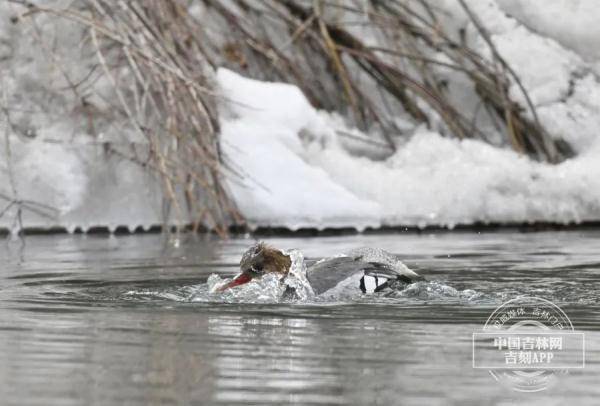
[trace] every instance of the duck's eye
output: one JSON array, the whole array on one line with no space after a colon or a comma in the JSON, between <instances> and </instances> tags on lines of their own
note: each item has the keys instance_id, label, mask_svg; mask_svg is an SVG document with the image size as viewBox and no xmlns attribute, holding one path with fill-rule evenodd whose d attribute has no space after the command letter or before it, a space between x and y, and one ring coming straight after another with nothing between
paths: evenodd
<instances>
[{"instance_id":1,"label":"duck's eye","mask_svg":"<svg viewBox=\"0 0 600 406\"><path fill-rule=\"evenodd\" d=\"M261 274L263 273L263 269L262 265L253 265L251 268L252 273Z\"/></svg>"}]
</instances>

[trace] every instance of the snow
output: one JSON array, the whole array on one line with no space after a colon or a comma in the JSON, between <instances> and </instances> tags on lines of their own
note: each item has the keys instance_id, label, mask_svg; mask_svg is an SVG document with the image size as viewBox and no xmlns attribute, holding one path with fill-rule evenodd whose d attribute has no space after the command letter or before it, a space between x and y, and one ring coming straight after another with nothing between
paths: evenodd
<instances>
[{"instance_id":1,"label":"snow","mask_svg":"<svg viewBox=\"0 0 600 406\"><path fill-rule=\"evenodd\" d=\"M559 30L548 36L542 35L519 22L527 14L532 22L533 14L542 21L547 20L549 15L556 17L558 11L564 12L572 25L576 26L588 20L573 12L587 7L585 1L560 5L563 1L543 3L548 7L541 8L534 14L529 5L540 2L489 1L470 1L471 6L477 13L489 32L494 43L499 52L517 74L536 108L541 122L545 124L551 135L565 140L577 152L584 152L596 141L600 124L600 118L597 113L600 85L594 59L593 53L581 52L581 48L566 48L561 44L583 40L575 27L564 37ZM510 89L510 98L520 103L522 107L528 109L527 102L519 86L514 82ZM477 49L485 54L492 55L489 46L481 38L477 38ZM462 10L450 8L455 15L460 15ZM509 10L514 17L508 16L503 9ZM600 16L596 10L595 15Z\"/></svg>"},{"instance_id":2,"label":"snow","mask_svg":"<svg viewBox=\"0 0 600 406\"><path fill-rule=\"evenodd\" d=\"M244 181L230 181L230 186L243 213L253 226L283 226L293 229L308 226L320 228L352 224L356 226L414 226L471 224L476 222L515 223L542 221L564 223L598 219L600 215L600 163L597 159L598 146L556 166L535 162L508 149L497 148L476 140L460 140L445 138L436 133L422 130L384 162L355 157L342 147L336 135L341 122L335 116L313 110L295 86L255 81L221 68L217 74L226 99L243 101L237 104L228 103L225 109L236 118L224 121L222 135L226 154L248 173ZM304 146L301 142L301 131L311 132L313 140ZM258 187L251 178L260 179L264 187ZM267 112L270 105L273 110L272 116ZM287 106L295 107L286 114Z\"/></svg>"},{"instance_id":3,"label":"snow","mask_svg":"<svg viewBox=\"0 0 600 406\"><path fill-rule=\"evenodd\" d=\"M39 139L35 139L30 142L17 141L18 143L12 146L15 163L10 170L16 175L14 180L16 189L25 196L31 196L37 194L45 195L44 203L56 209L61 213L67 213L81 204L87 191L87 179L81 160L71 149L58 145L44 142ZM57 178L61 179L61 183L54 183Z\"/></svg>"},{"instance_id":4,"label":"snow","mask_svg":"<svg viewBox=\"0 0 600 406\"><path fill-rule=\"evenodd\" d=\"M444 139L440 134L421 129L393 155L383 160L374 160L351 153L337 131L358 132L345 127L339 117L314 110L294 86L252 81L224 69L218 71L217 77L227 99L240 101L240 105L227 105L237 119L224 121L223 138L229 145L228 156L245 170L250 178L260 179L268 187L260 188L247 179L240 184L231 182L230 186L244 214L253 226L284 226L294 229L304 226L323 228L351 224L357 227L442 225L452 227L458 224L487 223L522 223L540 221L566 223L598 220L600 216L600 169L598 133L600 128L600 84L595 70L599 60L597 24L600 12L590 0L572 1L476 0L468 2L489 32L499 52L517 73L536 107L539 117L553 136L566 140L579 155L556 166L531 161L510 150L494 147L475 140ZM448 25L467 26L478 50L492 56L489 47L476 33L456 0L445 0L439 4L450 12ZM527 109L527 102L517 84L512 83L510 97Z\"/></svg>"},{"instance_id":5,"label":"snow","mask_svg":"<svg viewBox=\"0 0 600 406\"><path fill-rule=\"evenodd\" d=\"M25 227L43 229L63 227L71 231L99 226L113 230L122 225L133 231L138 227L146 229L163 222L162 194L160 183L139 165L106 151L104 142L112 142L119 146L135 146L141 153L147 148L124 123L109 116L112 95L110 82L98 75L98 68L89 76L90 68L97 63L94 53L86 52L81 41L82 27L64 20L57 20L41 14L36 16L36 24L43 36L40 41L32 25L25 23L14 23L9 19L23 8L8 2L0 2L0 143L0 214L0 229L16 230L19 206L11 203L12 199L26 202L22 206L22 222ZM95 116L93 134L88 130L89 121L85 112L81 111L80 97L84 95ZM65 70L74 82L90 79L80 88L81 94L75 96L65 78ZM59 7L69 5L70 1L60 0L51 4ZM54 57L47 51L54 46L57 51Z\"/></svg>"},{"instance_id":6,"label":"snow","mask_svg":"<svg viewBox=\"0 0 600 406\"><path fill-rule=\"evenodd\" d=\"M501 55L509 56L511 66L517 73L533 102L537 106L548 104L566 98L570 87L570 81L577 69L584 64L578 55L563 48L553 40L535 35L522 26L520 26L502 35L496 35L492 37L497 48ZM525 102L522 91L514 84L511 88L511 99L519 101L524 105ZM524 42L528 46L523 46Z\"/></svg>"},{"instance_id":7,"label":"snow","mask_svg":"<svg viewBox=\"0 0 600 406\"><path fill-rule=\"evenodd\" d=\"M553 136L567 141L578 155L558 165L539 164L505 148L494 147L479 141L444 138L436 131L402 126L413 136L394 153L365 153L339 134L348 133L364 138L371 136L347 125L342 117L314 109L297 87L287 84L255 81L223 68L217 70L216 78L223 96L220 105L222 148L229 162L243 177L228 173L228 188L251 227L277 227L300 228L414 226L525 222L542 221L563 223L600 220L600 31L600 10L594 0L469 0L469 4L486 27L501 54L518 74L537 108L538 116ZM25 25L8 21L17 6L8 3L0 4L0 81L2 105L10 106L11 127L0 117L0 194L43 204L50 217L24 209L23 220L25 227L61 227L88 229L93 226L147 228L163 222L161 183L139 165L105 151L103 142L133 142L143 151L144 145L121 121L101 118L95 136L91 135L84 115L74 107L80 104L75 95L55 90L68 87L59 68ZM83 53L79 27L62 22L61 27L41 15L37 20L39 29L48 34L47 44L66 44L62 61L76 61L68 66L73 78L85 78L96 57ZM477 35L456 0L441 0L438 5L449 11L445 24L455 27L466 26L476 49L491 54L488 45ZM103 118L110 108L110 82L100 79L90 88L88 101ZM457 77L453 85L464 106L474 106L464 83ZM0 228L12 228L18 207L14 206L0 218ZM515 83L510 90L511 98L527 108L522 92ZM0 212L10 202L0 198ZM368 41L377 42L377 36L370 36Z\"/></svg>"},{"instance_id":8,"label":"snow","mask_svg":"<svg viewBox=\"0 0 600 406\"><path fill-rule=\"evenodd\" d=\"M329 124L328 117L312 108L298 88L289 84L267 83L246 79L230 71L221 68L217 73L217 79L221 85L226 99L236 101L227 105L223 114L232 118L222 121L222 140L224 154L248 175L241 183L236 179L230 183L232 193L242 213L255 225L282 225L294 229L322 224L331 227L356 227L377 226L379 221L377 213L381 210L378 204L361 198L330 178L324 167L307 163L310 158L309 150L302 145L300 133L304 131L319 135L319 141L326 142L328 137L335 137L334 130Z\"/></svg>"},{"instance_id":9,"label":"snow","mask_svg":"<svg viewBox=\"0 0 600 406\"><path fill-rule=\"evenodd\" d=\"M107 154L102 147L95 144L86 144L81 140L68 144L51 142L51 134L43 130L36 139L27 140L11 137L11 158L0 162L0 194L12 196L9 175L13 174L17 198L37 205L25 204L22 214L25 227L42 229L61 226L72 232L77 228L86 231L93 227L106 227L113 231L120 226L128 227L132 231L139 227L147 229L162 222L161 188L153 177L137 164ZM13 206L0 220L0 227L13 228L17 206ZM0 142L0 155L6 156L5 144ZM0 211L9 203L0 199ZM30 207L39 209L34 212Z\"/></svg>"},{"instance_id":10,"label":"snow","mask_svg":"<svg viewBox=\"0 0 600 406\"><path fill-rule=\"evenodd\" d=\"M598 38L600 38L600 10L596 0L497 0L498 4L502 10L508 13L534 31L555 40L565 47L576 52L583 58L589 61L600 59L600 47L598 47Z\"/></svg>"}]
</instances>

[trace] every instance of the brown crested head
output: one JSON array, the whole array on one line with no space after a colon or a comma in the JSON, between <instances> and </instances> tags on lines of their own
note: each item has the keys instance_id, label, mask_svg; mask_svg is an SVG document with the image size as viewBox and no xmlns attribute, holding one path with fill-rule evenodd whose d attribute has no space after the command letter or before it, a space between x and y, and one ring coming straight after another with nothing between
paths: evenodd
<instances>
[{"instance_id":1,"label":"brown crested head","mask_svg":"<svg viewBox=\"0 0 600 406\"><path fill-rule=\"evenodd\" d=\"M291 265L291 258L279 250L268 245L263 242L259 242L247 250L243 255L240 262L240 267L241 273L235 277L232 281L220 288L219 291L222 291L232 287L244 284L257 277L260 277L268 273L276 273L284 276L289 272Z\"/></svg>"}]
</instances>

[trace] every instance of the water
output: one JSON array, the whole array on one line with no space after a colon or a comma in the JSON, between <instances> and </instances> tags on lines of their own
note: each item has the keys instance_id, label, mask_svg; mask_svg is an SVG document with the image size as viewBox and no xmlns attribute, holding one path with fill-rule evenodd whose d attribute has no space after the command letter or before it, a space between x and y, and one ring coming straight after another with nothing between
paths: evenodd
<instances>
[{"instance_id":1,"label":"water","mask_svg":"<svg viewBox=\"0 0 600 406\"><path fill-rule=\"evenodd\" d=\"M392 297L339 297L293 303L235 301L209 294L205 282L210 274L232 277L242 251L254 241L246 239L185 238L178 244L166 244L160 235L120 236L50 236L28 237L24 249L16 242L0 244L3 267L0 286L0 403L38 405L125 404L297 404L510 405L516 404L561 405L572 401L579 405L596 405L600 396L600 291L597 283L600 266L600 230L538 233L448 233L306 238L271 238L266 241L280 248L299 248L311 260L361 246L379 247L400 255L408 266L435 282ZM505 300L524 294L538 296L557 302L570 317L576 329L586 333L586 368L560 377L557 385L541 393L520 395L501 386L486 371L472 369L471 333L479 331L494 308Z\"/></svg>"}]
</instances>

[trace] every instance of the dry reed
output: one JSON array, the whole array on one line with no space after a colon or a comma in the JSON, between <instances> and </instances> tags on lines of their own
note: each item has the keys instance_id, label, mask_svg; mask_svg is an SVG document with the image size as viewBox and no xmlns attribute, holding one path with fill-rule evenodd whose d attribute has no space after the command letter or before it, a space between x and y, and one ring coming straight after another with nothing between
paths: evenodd
<instances>
[{"instance_id":1,"label":"dry reed","mask_svg":"<svg viewBox=\"0 0 600 406\"><path fill-rule=\"evenodd\" d=\"M71 7L60 9L19 0L8 0L28 8L21 16L22 20L43 13L76 22L86 27L90 45L105 76L112 82L120 113L128 119L134 129L148 141L150 158L140 163L160 173L165 193L180 224L191 221L196 229L203 224L225 235L230 224L244 224L223 183L225 171L236 176L233 167L220 152L218 136L217 100L207 70L224 65L260 79L284 81L297 84L315 107L342 112L358 127L380 136L392 153L404 135L396 124L397 115L405 115L416 125L423 124L449 136L478 139L493 142L488 130L478 123L478 115L483 111L488 121L495 124L506 145L537 160L557 163L572 154L567 144L549 136L537 117L536 110L518 76L497 50L484 25L463 0L459 1L475 30L488 46L491 58L469 47L463 35L447 32L441 20L446 16L432 1L372 0L355 1L247 0L160 0L130 1L84 0ZM470 82L479 107L476 112L466 111L451 98L444 70L460 74ZM369 45L353 32L352 17L377 37L377 46ZM527 102L524 107L509 98L509 87L515 83ZM190 12L190 6L199 4L206 8L205 20L198 21ZM124 154L129 159L140 161L136 156ZM118 74L124 66L128 75Z\"/></svg>"}]
</instances>

